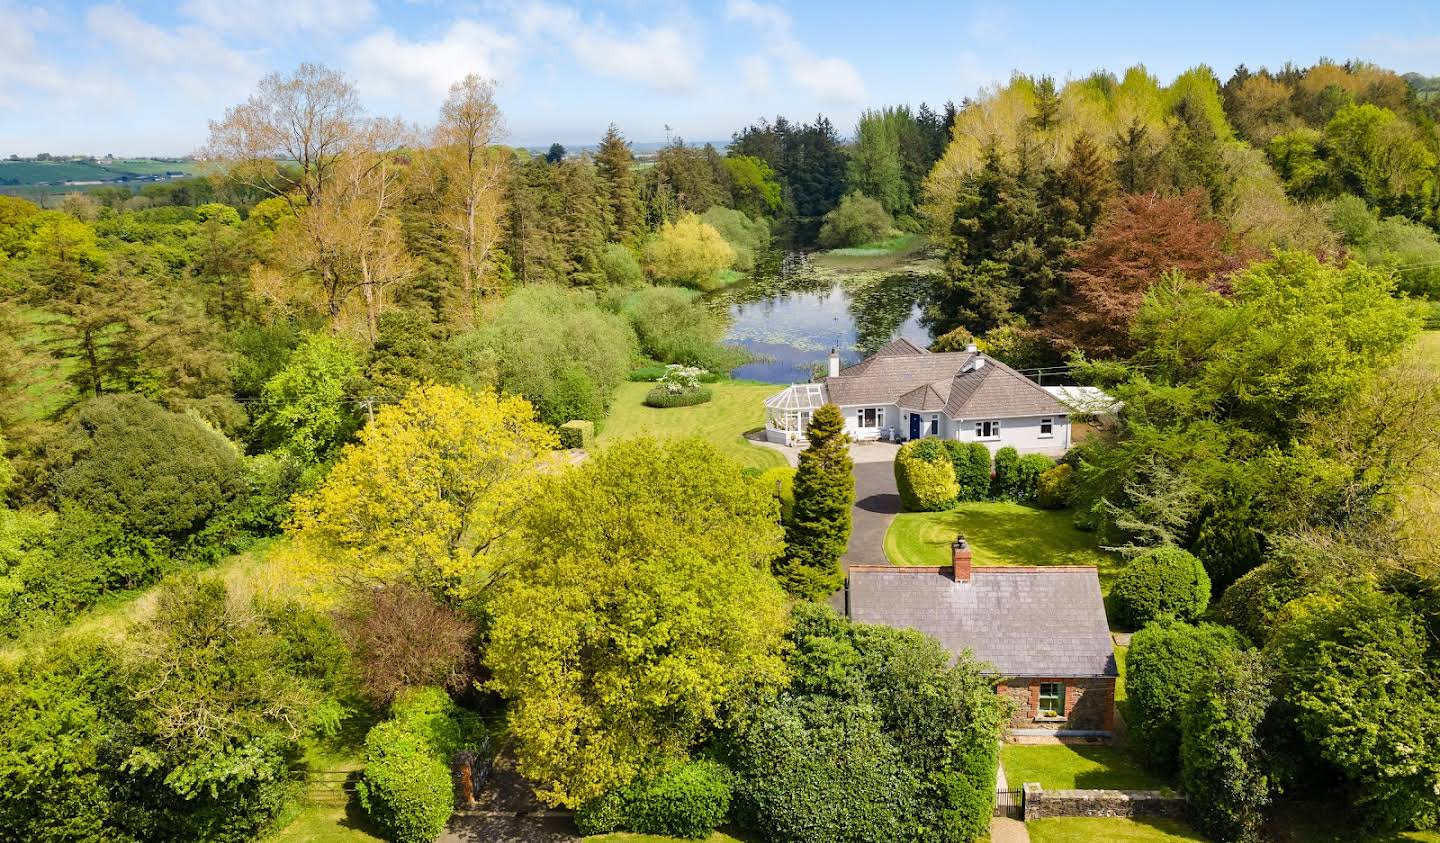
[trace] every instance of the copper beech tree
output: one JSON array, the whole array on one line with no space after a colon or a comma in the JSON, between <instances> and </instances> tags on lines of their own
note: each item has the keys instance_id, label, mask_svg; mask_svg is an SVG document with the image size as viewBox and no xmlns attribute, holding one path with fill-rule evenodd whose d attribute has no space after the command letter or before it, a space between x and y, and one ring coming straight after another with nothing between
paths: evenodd
<instances>
[{"instance_id":1,"label":"copper beech tree","mask_svg":"<svg viewBox=\"0 0 1440 843\"><path fill-rule=\"evenodd\" d=\"M1196 281L1205 281L1236 266L1235 259L1224 251L1226 232L1224 224L1207 216L1204 195L1168 196L1152 194L1127 194L1112 201L1092 237L1070 250L1076 266L1067 274L1072 293L1050 315L1043 328L1053 343L1062 350L1078 349L1094 357L1125 357L1134 351L1129 329L1147 290L1168 272L1178 272Z\"/></svg>"}]
</instances>

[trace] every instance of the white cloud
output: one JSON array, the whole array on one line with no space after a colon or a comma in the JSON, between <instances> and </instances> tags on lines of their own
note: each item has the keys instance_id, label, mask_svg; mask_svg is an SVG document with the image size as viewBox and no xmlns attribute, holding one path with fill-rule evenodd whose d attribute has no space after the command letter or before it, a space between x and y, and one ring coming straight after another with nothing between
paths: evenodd
<instances>
[{"instance_id":1,"label":"white cloud","mask_svg":"<svg viewBox=\"0 0 1440 843\"><path fill-rule=\"evenodd\" d=\"M375 6L371 0L188 0L179 7L182 14L204 25L223 32L270 38L296 32L318 32L353 29L366 23L374 16Z\"/></svg>"},{"instance_id":2,"label":"white cloud","mask_svg":"<svg viewBox=\"0 0 1440 843\"><path fill-rule=\"evenodd\" d=\"M348 63L363 94L384 97L398 96L415 87L423 88L429 93L444 94L450 85L471 73L498 80L510 73L518 46L516 39L482 23L463 20L454 22L438 39L427 41L410 41L400 38L390 29L383 29L352 45L348 51Z\"/></svg>"},{"instance_id":3,"label":"white cloud","mask_svg":"<svg viewBox=\"0 0 1440 843\"><path fill-rule=\"evenodd\" d=\"M95 37L111 43L126 58L127 78L139 75L163 75L167 82L178 86L184 94L198 99L231 98L248 90L264 71L251 54L230 47L210 30L195 25L183 25L172 30L160 27L143 20L123 6L117 4L91 6L85 17L87 28Z\"/></svg>"},{"instance_id":4,"label":"white cloud","mask_svg":"<svg viewBox=\"0 0 1440 843\"><path fill-rule=\"evenodd\" d=\"M748 93L752 95L760 95L766 93L770 88L770 77L771 73L769 63L762 55L746 55L740 61L740 67L742 82Z\"/></svg>"},{"instance_id":5,"label":"white cloud","mask_svg":"<svg viewBox=\"0 0 1440 843\"><path fill-rule=\"evenodd\" d=\"M113 86L105 80L69 74L37 48L35 32L53 29L57 22L53 14L41 7L19 7L0 1L0 19L6 22L0 26L0 108L19 107L24 97L32 94L59 95L78 100L104 96Z\"/></svg>"},{"instance_id":6,"label":"white cloud","mask_svg":"<svg viewBox=\"0 0 1440 843\"><path fill-rule=\"evenodd\" d=\"M575 9L543 3L529 3L514 10L515 21L522 34L528 37L547 39L565 46L584 69L598 75L641 83L663 93L682 93L694 90L699 80L698 63L704 47L689 31L669 25L639 26L624 32L614 30L602 19L584 19Z\"/></svg>"},{"instance_id":7,"label":"white cloud","mask_svg":"<svg viewBox=\"0 0 1440 843\"><path fill-rule=\"evenodd\" d=\"M827 105L844 106L862 104L866 96L864 81L857 70L847 60L833 56L818 56L793 35L791 18L784 10L776 6L751 0L728 0L726 10L728 19L754 25L767 52L784 65L789 76L793 81Z\"/></svg>"}]
</instances>

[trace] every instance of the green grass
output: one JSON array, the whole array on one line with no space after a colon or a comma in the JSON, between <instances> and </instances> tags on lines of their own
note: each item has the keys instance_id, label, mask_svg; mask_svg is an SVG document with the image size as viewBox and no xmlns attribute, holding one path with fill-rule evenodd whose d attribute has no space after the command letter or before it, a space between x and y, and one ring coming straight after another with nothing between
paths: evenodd
<instances>
[{"instance_id":1,"label":"green grass","mask_svg":"<svg viewBox=\"0 0 1440 843\"><path fill-rule=\"evenodd\" d=\"M1183 821L1160 818L1126 819L1122 818L1071 818L1036 819L1025 824L1032 843L1093 843L1100 840L1109 843L1180 843L1184 841L1206 841Z\"/></svg>"},{"instance_id":2,"label":"green grass","mask_svg":"<svg viewBox=\"0 0 1440 843\"><path fill-rule=\"evenodd\" d=\"M1422 359L1435 368L1440 368L1440 330L1422 331L1417 344L1417 347Z\"/></svg>"},{"instance_id":3,"label":"green grass","mask_svg":"<svg viewBox=\"0 0 1440 843\"><path fill-rule=\"evenodd\" d=\"M830 256L847 257L874 257L912 251L924 243L925 239L923 235L912 233L907 233L883 240L852 247L834 249L828 250L825 254Z\"/></svg>"},{"instance_id":4,"label":"green grass","mask_svg":"<svg viewBox=\"0 0 1440 843\"><path fill-rule=\"evenodd\" d=\"M1115 646L1114 650L1117 664L1118 674L1115 693L1115 699L1117 703L1125 701L1127 697L1125 692L1126 662L1128 655L1128 646Z\"/></svg>"},{"instance_id":5,"label":"green grass","mask_svg":"<svg viewBox=\"0 0 1440 843\"><path fill-rule=\"evenodd\" d=\"M336 773L352 773L363 768L364 737L375 719L373 712L360 711L346 720L334 736L312 742L307 746L302 761L305 771L333 774L308 781L294 807L294 815L267 839L268 843L373 843L384 839L366 815L355 796L345 792Z\"/></svg>"},{"instance_id":6,"label":"green grass","mask_svg":"<svg viewBox=\"0 0 1440 843\"><path fill-rule=\"evenodd\" d=\"M0 161L0 182L24 185L70 181L109 181L125 176L161 175L167 172L180 172L191 173L198 167L195 161L158 161L147 159L114 159L110 162L52 161L43 162L25 161Z\"/></svg>"},{"instance_id":7,"label":"green grass","mask_svg":"<svg viewBox=\"0 0 1440 843\"><path fill-rule=\"evenodd\" d=\"M778 451L751 443L743 438L742 433L764 427L764 400L780 390L780 386L744 381L721 381L709 386L715 395L710 402L692 407L652 408L642 405L643 397L654 385L649 383L629 382L621 384L602 432L597 438L597 449L620 439L642 434L668 438L697 436L711 443L742 465L762 469L786 465L785 459Z\"/></svg>"},{"instance_id":8,"label":"green grass","mask_svg":"<svg viewBox=\"0 0 1440 843\"><path fill-rule=\"evenodd\" d=\"M875 270L892 268L915 258L928 244L927 238L919 234L902 234L892 238L855 247L835 249L817 253L812 256L812 263L821 269L848 270Z\"/></svg>"},{"instance_id":9,"label":"green grass","mask_svg":"<svg viewBox=\"0 0 1440 843\"><path fill-rule=\"evenodd\" d=\"M1038 782L1047 790L1083 789L1164 790L1170 784L1146 770L1132 751L1123 747L1084 744L1080 745L1023 745L1005 744L1001 755L1008 783L1017 790L1026 782Z\"/></svg>"},{"instance_id":10,"label":"green grass","mask_svg":"<svg viewBox=\"0 0 1440 843\"><path fill-rule=\"evenodd\" d=\"M1075 529L1068 510L1046 510L1023 504L1003 502L974 502L961 504L945 512L903 513L895 518L886 534L884 546L888 559L895 565L946 565L950 559L950 545L957 533L964 534L972 545L975 566L1016 565L1093 565L1098 568L1102 591L1107 593L1111 583L1123 566L1123 559L1098 548L1094 535Z\"/></svg>"}]
</instances>

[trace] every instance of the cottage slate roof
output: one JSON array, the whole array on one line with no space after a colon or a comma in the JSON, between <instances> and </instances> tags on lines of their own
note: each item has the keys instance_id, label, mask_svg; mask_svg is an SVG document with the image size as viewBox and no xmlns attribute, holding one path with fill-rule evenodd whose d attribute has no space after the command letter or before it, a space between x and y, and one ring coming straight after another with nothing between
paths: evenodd
<instances>
[{"instance_id":1,"label":"cottage slate roof","mask_svg":"<svg viewBox=\"0 0 1440 843\"><path fill-rule=\"evenodd\" d=\"M842 406L873 404L896 404L907 409L926 411L943 409L950 418L996 418L1064 414L1068 411L1054 396L1006 365L975 351L932 353L902 338L888 343L873 355L822 380L831 401Z\"/></svg>"},{"instance_id":2,"label":"cottage slate roof","mask_svg":"<svg viewBox=\"0 0 1440 843\"><path fill-rule=\"evenodd\" d=\"M1046 678L1115 677L1118 673L1096 569L1084 567L975 567L968 582L956 582L949 571L876 568L853 567L849 576L848 611L855 621L916 630L936 638L943 647L956 654L968 649L1001 676Z\"/></svg>"}]
</instances>

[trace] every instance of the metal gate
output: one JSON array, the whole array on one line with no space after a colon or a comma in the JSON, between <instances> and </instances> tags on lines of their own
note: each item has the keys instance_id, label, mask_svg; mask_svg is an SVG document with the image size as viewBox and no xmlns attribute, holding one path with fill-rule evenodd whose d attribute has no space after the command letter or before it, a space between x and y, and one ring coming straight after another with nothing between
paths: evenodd
<instances>
[{"instance_id":1,"label":"metal gate","mask_svg":"<svg viewBox=\"0 0 1440 843\"><path fill-rule=\"evenodd\" d=\"M1023 819L1023 790L997 790L994 816L1016 819Z\"/></svg>"}]
</instances>

